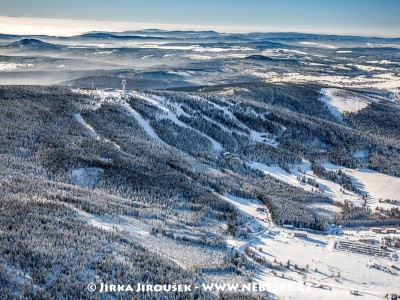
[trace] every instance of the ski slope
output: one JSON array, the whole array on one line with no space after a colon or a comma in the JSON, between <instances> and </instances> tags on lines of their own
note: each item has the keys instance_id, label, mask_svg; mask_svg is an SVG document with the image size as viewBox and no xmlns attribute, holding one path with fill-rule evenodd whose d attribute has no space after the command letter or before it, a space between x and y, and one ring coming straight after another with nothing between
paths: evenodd
<instances>
[{"instance_id":1,"label":"ski slope","mask_svg":"<svg viewBox=\"0 0 400 300\"><path fill-rule=\"evenodd\" d=\"M163 103L164 99L160 97L149 97L145 95L135 92L131 92L131 94L141 99L146 101L151 104L163 110L164 114L160 115L159 118L161 119L165 118L170 120L177 125L181 127L190 129L196 132L209 140L212 144L214 151L219 152L225 151L222 145L217 141L207 135L188 125L184 123L178 119L176 114L170 111ZM183 113L183 112L180 108L177 113Z\"/></svg>"},{"instance_id":2,"label":"ski slope","mask_svg":"<svg viewBox=\"0 0 400 300\"><path fill-rule=\"evenodd\" d=\"M368 101L367 97L363 97L351 95L345 95L341 90L333 88L325 88L320 91L323 93L323 97L321 99L327 106L332 114L338 118L338 119L342 119L342 114L345 112L356 112L367 107L370 102Z\"/></svg>"},{"instance_id":3,"label":"ski slope","mask_svg":"<svg viewBox=\"0 0 400 300\"><path fill-rule=\"evenodd\" d=\"M121 105L126 109L129 114L135 118L135 119L144 130L147 134L149 136L156 141L161 144L166 145L166 144L155 132L147 120L146 120L135 110L127 103L124 100Z\"/></svg>"},{"instance_id":4,"label":"ski slope","mask_svg":"<svg viewBox=\"0 0 400 300\"><path fill-rule=\"evenodd\" d=\"M346 168L332 164L326 163L322 164L325 169L330 170L341 170L351 177L352 177L354 184L362 191L370 196L374 200L373 204L379 204L379 206L386 206L393 207L392 205L380 203L378 201L379 199L383 199L400 200L400 178L398 177L391 176L374 171L370 169L362 168L364 169L352 169Z\"/></svg>"},{"instance_id":5,"label":"ski slope","mask_svg":"<svg viewBox=\"0 0 400 300\"><path fill-rule=\"evenodd\" d=\"M79 123L83 126L84 126L90 136L95 139L99 139L98 135L97 134L93 127L92 127L87 123L86 122L83 118L80 113L77 113L73 115Z\"/></svg>"}]
</instances>

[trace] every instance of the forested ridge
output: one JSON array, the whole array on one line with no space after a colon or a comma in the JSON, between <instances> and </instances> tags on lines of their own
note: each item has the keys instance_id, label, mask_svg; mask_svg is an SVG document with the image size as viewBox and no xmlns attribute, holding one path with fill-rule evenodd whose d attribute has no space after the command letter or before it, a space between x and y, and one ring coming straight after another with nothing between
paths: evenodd
<instances>
[{"instance_id":1,"label":"forested ridge","mask_svg":"<svg viewBox=\"0 0 400 300\"><path fill-rule=\"evenodd\" d=\"M388 102L373 103L356 113L345 113L342 121L337 120L321 100L320 85L251 83L234 85L235 92L229 95L221 93L226 86L174 91L145 91L107 95L96 91L78 91L65 88L28 86L0 86L0 293L11 299L60 299L66 294L70 300L93 297L84 286L93 281L168 283L198 283L203 281L203 270L211 269L226 273L239 282L251 280L240 268L257 269L256 265L243 259L232 261L226 260L227 248L225 240L228 236L246 236L245 219L223 196L228 194L247 199L260 199L268 209L273 222L323 232L331 221L311 208L317 202L340 206L343 212L335 218L346 225L361 224L374 225L379 219L376 214L363 207L337 203L323 193L315 181L298 178L313 187L312 192L286 183L255 169L253 165L278 166L290 173L294 164L309 161L316 176L334 182L355 193L359 192L345 174L325 170L321 163L327 162L350 168L367 167L388 175L400 176L400 149L398 143L399 109L396 104ZM193 255L193 264L185 269L161 251L168 247L177 247L184 257ZM190 299L208 299L212 298L243 299L243 295L215 295L200 291L190 295ZM146 294L133 296L142 299L188 299L186 294ZM400 216L394 211L384 217L387 223L396 224ZM96 295L100 298L129 297L133 295ZM360 158L353 154L361 149L369 154Z\"/></svg>"}]
</instances>

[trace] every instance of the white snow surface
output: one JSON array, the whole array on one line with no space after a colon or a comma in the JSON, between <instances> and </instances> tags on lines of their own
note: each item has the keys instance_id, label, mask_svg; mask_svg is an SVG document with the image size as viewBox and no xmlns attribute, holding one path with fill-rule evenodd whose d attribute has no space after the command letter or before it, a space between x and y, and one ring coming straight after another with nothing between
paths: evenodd
<instances>
[{"instance_id":1,"label":"white snow surface","mask_svg":"<svg viewBox=\"0 0 400 300\"><path fill-rule=\"evenodd\" d=\"M342 170L347 174L352 177L353 181L363 192L367 193L375 200L374 203L380 206L384 206L378 202L379 198L383 199L400 200L400 178L384 174L365 168L356 170L342 167L332 164L326 163L322 164L325 169L330 170Z\"/></svg>"},{"instance_id":2,"label":"white snow surface","mask_svg":"<svg viewBox=\"0 0 400 300\"><path fill-rule=\"evenodd\" d=\"M306 42L300 42L299 44L305 45L309 46L308 45L321 48L334 49L338 48L337 47L332 45L320 43L312 42L308 42L304 41Z\"/></svg>"},{"instance_id":3,"label":"white snow surface","mask_svg":"<svg viewBox=\"0 0 400 300\"><path fill-rule=\"evenodd\" d=\"M123 231L127 232L130 236L144 236L149 235L149 230L146 226L134 218L127 216L116 216L112 217L108 215L100 216L88 213L73 206L70 207L75 210L78 214L80 218L94 226L108 231L115 230Z\"/></svg>"},{"instance_id":4,"label":"white snow surface","mask_svg":"<svg viewBox=\"0 0 400 300\"><path fill-rule=\"evenodd\" d=\"M353 157L356 158L364 158L368 157L369 153L370 152L366 149L360 149L358 150L353 153Z\"/></svg>"},{"instance_id":5,"label":"white snow surface","mask_svg":"<svg viewBox=\"0 0 400 300\"><path fill-rule=\"evenodd\" d=\"M367 97L363 97L351 95L344 95L342 91L338 89L332 88L325 88L321 90L323 94L321 101L325 102L332 114L341 120L343 112L356 112L362 109L367 107L369 103Z\"/></svg>"},{"instance_id":6,"label":"white snow surface","mask_svg":"<svg viewBox=\"0 0 400 300\"><path fill-rule=\"evenodd\" d=\"M73 169L71 172L72 182L77 185L88 187L94 187L97 183L100 177L103 172L103 168L93 168L89 167L91 168L83 168Z\"/></svg>"},{"instance_id":7,"label":"white snow surface","mask_svg":"<svg viewBox=\"0 0 400 300\"><path fill-rule=\"evenodd\" d=\"M357 64L349 64L349 66L354 66L363 71L371 72L376 71L387 71L388 69L380 67L372 66L363 65Z\"/></svg>"},{"instance_id":8,"label":"white snow surface","mask_svg":"<svg viewBox=\"0 0 400 300\"><path fill-rule=\"evenodd\" d=\"M0 62L0 72L5 72L14 71L20 69L28 68L33 66L33 64L15 63L4 62Z\"/></svg>"},{"instance_id":9,"label":"white snow surface","mask_svg":"<svg viewBox=\"0 0 400 300\"><path fill-rule=\"evenodd\" d=\"M344 87L359 88L374 89L384 91L389 91L395 94L400 94L400 76L390 70L377 72L376 74L354 76L332 75L318 75L294 73L294 72L282 74L278 74L272 71L268 72L261 70L244 70L243 72L263 79L267 82L288 83L304 83L315 82L334 87L342 88ZM339 68L343 69L344 68L348 69L348 66L338 65L331 66L336 69Z\"/></svg>"},{"instance_id":10,"label":"white snow surface","mask_svg":"<svg viewBox=\"0 0 400 300\"><path fill-rule=\"evenodd\" d=\"M86 122L83 118L80 113L79 113L74 114L74 115L77 121L86 128L89 134L92 138L99 139L99 138L95 130L87 123Z\"/></svg>"}]
</instances>

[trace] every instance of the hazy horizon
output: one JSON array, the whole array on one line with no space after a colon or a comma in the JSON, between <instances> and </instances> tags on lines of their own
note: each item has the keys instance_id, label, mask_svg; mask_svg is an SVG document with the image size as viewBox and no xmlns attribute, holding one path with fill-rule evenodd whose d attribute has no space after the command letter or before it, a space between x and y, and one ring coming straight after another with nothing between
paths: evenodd
<instances>
[{"instance_id":1,"label":"hazy horizon","mask_svg":"<svg viewBox=\"0 0 400 300\"><path fill-rule=\"evenodd\" d=\"M322 30L306 28L276 27L256 27L244 26L240 27L236 26L217 25L213 26L182 24L172 24L156 23L134 22L111 21L91 20L51 18L38 18L14 16L0 16L0 34L21 35L41 35L70 36L82 34L95 31L110 32L121 32L133 30L144 30L148 29L167 30L173 30L214 31L224 33L252 33L256 32L269 33L299 33L310 34L333 35L341 35L384 38L400 38L400 33L390 33L382 34L376 33L370 30L369 33L361 31Z\"/></svg>"},{"instance_id":2,"label":"hazy horizon","mask_svg":"<svg viewBox=\"0 0 400 300\"><path fill-rule=\"evenodd\" d=\"M1 4L2 15L35 18L42 18L84 20L92 22L119 22L141 24L154 24L165 27L177 24L181 28L199 28L229 32L260 31L285 32L289 31L311 33L350 35L396 36L400 38L400 21L398 17L400 6L399 1L389 0L378 1L370 0L361 1L353 0L338 0L334 2L311 0L296 1L292 0L255 0L250 3L241 0L195 1L171 0L167 2L160 0L115 0L111 2L102 0L97 1L89 0L83 1L71 0L67 3L45 0L38 0L34 2L26 0L8 1Z\"/></svg>"},{"instance_id":3,"label":"hazy horizon","mask_svg":"<svg viewBox=\"0 0 400 300\"><path fill-rule=\"evenodd\" d=\"M378 2L369 0L363 2L352 0L340 0L330 3L313 0L296 1L288 0L278 1L274 0L266 1L255 0L250 4L240 0L224 1L217 1L187 2L179 0L165 2L158 0L145 1L137 0L132 1L118 0L112 2L90 0L82 2L71 0L68 4L45 0L38 0L33 3L25 0L2 3L2 12L0 18L0 33L7 34L20 34L71 35L80 34L91 31L121 31L154 28L168 30L211 30L228 33L261 32L294 32L301 33L347 35L371 37L400 37L400 19L396 16L400 9L400 3L392 0L386 0Z\"/></svg>"}]
</instances>

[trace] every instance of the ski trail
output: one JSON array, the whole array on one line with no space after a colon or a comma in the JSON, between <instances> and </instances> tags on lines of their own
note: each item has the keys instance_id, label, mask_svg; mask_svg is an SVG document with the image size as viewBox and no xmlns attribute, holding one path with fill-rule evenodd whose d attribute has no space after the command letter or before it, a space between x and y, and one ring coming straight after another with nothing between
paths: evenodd
<instances>
[{"instance_id":1,"label":"ski trail","mask_svg":"<svg viewBox=\"0 0 400 300\"><path fill-rule=\"evenodd\" d=\"M74 114L74 116L79 123L85 127L88 131L89 135L93 138L97 140L100 140L100 137L94 129L94 128L87 123L83 118L80 113L78 113ZM117 144L109 139L103 138L104 141L112 144L118 149L122 148Z\"/></svg>"},{"instance_id":2,"label":"ski trail","mask_svg":"<svg viewBox=\"0 0 400 300\"><path fill-rule=\"evenodd\" d=\"M246 125L239 121L235 115L225 107L219 105L213 102L201 97L197 96L191 96L195 99L206 102L218 109L221 110L241 127L242 129L247 130L251 133L250 134L249 136L253 141L258 142L264 143L273 147L277 147L279 143L273 138L270 138L266 137L266 133L259 132L251 129ZM223 126L217 122L215 122L221 126Z\"/></svg>"},{"instance_id":3,"label":"ski trail","mask_svg":"<svg viewBox=\"0 0 400 300\"><path fill-rule=\"evenodd\" d=\"M158 136L147 120L146 120L135 110L127 103L125 101L121 103L124 108L126 109L129 114L135 118L135 119L148 135L153 139L159 143L164 145L168 145Z\"/></svg>"},{"instance_id":4,"label":"ski trail","mask_svg":"<svg viewBox=\"0 0 400 300\"><path fill-rule=\"evenodd\" d=\"M178 119L174 113L173 113L161 103L161 99L155 99L144 96L137 93L134 93L135 96L156 106L164 111L165 115L161 115L160 118L161 119L163 118L168 119L175 123L177 125L181 127L190 129L201 135L209 140L212 144L214 151L219 152L223 151L224 149L222 145L217 141L205 134L189 126Z\"/></svg>"},{"instance_id":5,"label":"ski trail","mask_svg":"<svg viewBox=\"0 0 400 300\"><path fill-rule=\"evenodd\" d=\"M87 123L86 122L82 117L80 113L77 113L73 115L79 123L85 127L85 130L86 128L88 132L91 137L97 140L99 139L99 137L95 130Z\"/></svg>"}]
</instances>

